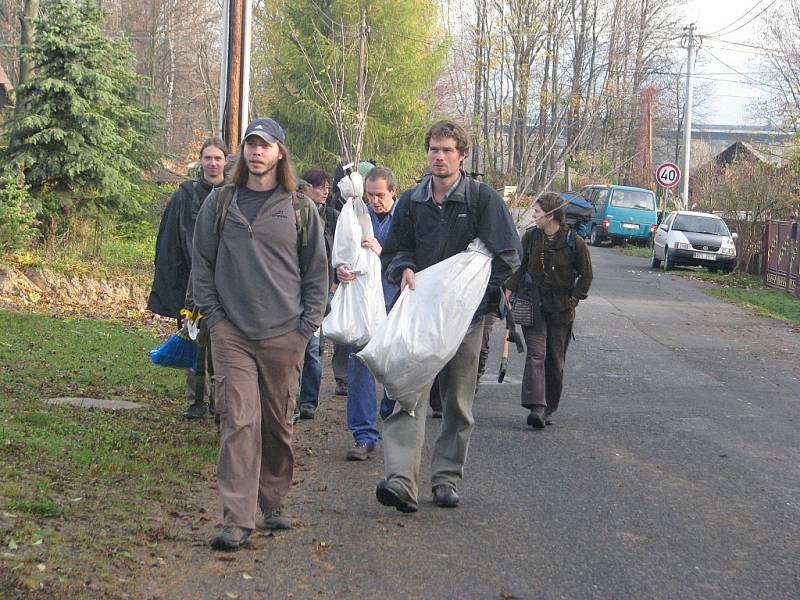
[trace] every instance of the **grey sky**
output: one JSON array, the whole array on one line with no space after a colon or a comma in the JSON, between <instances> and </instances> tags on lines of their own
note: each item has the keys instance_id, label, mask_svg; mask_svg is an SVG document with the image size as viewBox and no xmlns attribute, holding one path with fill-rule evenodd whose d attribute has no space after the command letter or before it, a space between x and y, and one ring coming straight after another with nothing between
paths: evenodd
<instances>
[{"instance_id":1,"label":"grey sky","mask_svg":"<svg viewBox=\"0 0 800 600\"><path fill-rule=\"evenodd\" d=\"M707 102L708 116L705 120L710 123L721 124L740 124L759 125L763 124L752 117L748 104L764 96L764 88L758 84L762 79L757 62L760 52L755 49L735 44L759 45L757 33L763 16L756 16L772 4L774 0L689 0L683 8L686 25L694 21L697 26L696 32L701 35L711 35L703 40L703 46L700 51L703 59L696 69L697 81L708 82L712 87L711 96Z\"/></svg>"}]
</instances>

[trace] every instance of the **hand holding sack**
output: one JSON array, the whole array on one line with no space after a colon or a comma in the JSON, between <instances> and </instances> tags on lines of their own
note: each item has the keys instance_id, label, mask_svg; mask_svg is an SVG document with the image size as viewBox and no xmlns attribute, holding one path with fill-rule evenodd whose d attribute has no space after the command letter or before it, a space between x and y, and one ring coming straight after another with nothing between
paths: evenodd
<instances>
[{"instance_id":1,"label":"hand holding sack","mask_svg":"<svg viewBox=\"0 0 800 600\"><path fill-rule=\"evenodd\" d=\"M331 302L330 312L322 322L322 334L338 343L364 346L386 318L386 313L381 280L381 262L377 254L368 248L362 247L361 242L365 236L373 236L372 224L367 207L360 196L350 197L343 207L337 223L331 257L333 268L344 263L356 274L356 278L348 283L339 285ZM356 173L350 177L361 181L360 175Z\"/></svg>"},{"instance_id":2,"label":"hand holding sack","mask_svg":"<svg viewBox=\"0 0 800 600\"><path fill-rule=\"evenodd\" d=\"M432 384L435 377L456 353L468 329L472 319L486 291L491 272L492 254L477 237L464 251L415 274L415 289L405 288L387 318L364 349L356 355L385 387L390 398L398 402L405 411L412 413L423 394Z\"/></svg>"}]
</instances>

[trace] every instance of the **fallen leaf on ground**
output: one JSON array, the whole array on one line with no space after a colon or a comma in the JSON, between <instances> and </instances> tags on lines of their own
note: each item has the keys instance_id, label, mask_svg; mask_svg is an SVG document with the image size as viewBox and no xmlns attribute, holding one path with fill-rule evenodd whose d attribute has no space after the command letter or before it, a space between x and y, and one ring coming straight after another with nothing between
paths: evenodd
<instances>
[{"instance_id":1,"label":"fallen leaf on ground","mask_svg":"<svg viewBox=\"0 0 800 600\"><path fill-rule=\"evenodd\" d=\"M46 565L41 563L39 564L37 564L37 568L40 572L44 572L46 569Z\"/></svg>"},{"instance_id":2,"label":"fallen leaf on ground","mask_svg":"<svg viewBox=\"0 0 800 600\"><path fill-rule=\"evenodd\" d=\"M242 578L245 580L252 580L253 578L252 576L245 572L242 573Z\"/></svg>"},{"instance_id":3,"label":"fallen leaf on ground","mask_svg":"<svg viewBox=\"0 0 800 600\"><path fill-rule=\"evenodd\" d=\"M18 549L18 545L15 541L14 539L10 539L7 545L9 549L14 550Z\"/></svg>"},{"instance_id":4,"label":"fallen leaf on ground","mask_svg":"<svg viewBox=\"0 0 800 600\"><path fill-rule=\"evenodd\" d=\"M38 540L32 543L32 545L37 546L37 545L41 545L43 543L43 539L38 539Z\"/></svg>"}]
</instances>

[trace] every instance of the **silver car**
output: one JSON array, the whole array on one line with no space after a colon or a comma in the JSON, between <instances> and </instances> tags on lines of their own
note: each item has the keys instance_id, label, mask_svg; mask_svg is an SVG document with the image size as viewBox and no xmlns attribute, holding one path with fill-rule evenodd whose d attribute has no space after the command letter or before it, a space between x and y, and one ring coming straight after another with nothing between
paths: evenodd
<instances>
[{"instance_id":1,"label":"silver car","mask_svg":"<svg viewBox=\"0 0 800 600\"><path fill-rule=\"evenodd\" d=\"M668 214L655 231L651 254L651 267L658 268L663 262L664 270L670 270L676 265L691 266L703 266L714 272L721 270L729 273L735 269L737 258L735 243L738 234L730 232L725 222L718 216L708 213L688 211L675 211Z\"/></svg>"}]
</instances>

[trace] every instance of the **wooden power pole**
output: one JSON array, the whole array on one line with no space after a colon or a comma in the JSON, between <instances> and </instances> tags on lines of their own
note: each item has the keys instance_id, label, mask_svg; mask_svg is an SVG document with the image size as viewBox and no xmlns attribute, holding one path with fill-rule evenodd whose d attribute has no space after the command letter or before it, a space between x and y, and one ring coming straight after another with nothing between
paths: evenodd
<instances>
[{"instance_id":1,"label":"wooden power pole","mask_svg":"<svg viewBox=\"0 0 800 600\"><path fill-rule=\"evenodd\" d=\"M232 150L237 147L249 118L249 77L250 29L252 6L251 0L225 0L223 12L223 40L220 84L220 103L219 134Z\"/></svg>"}]
</instances>

